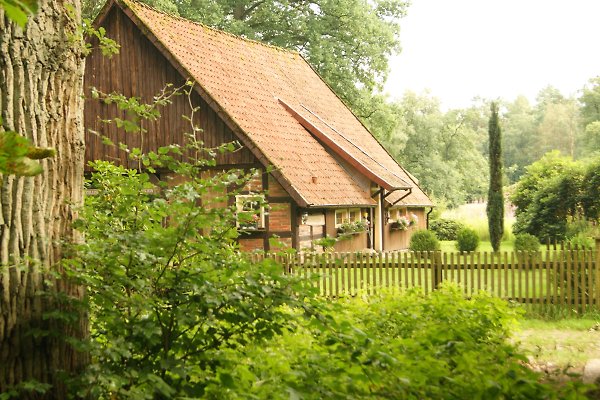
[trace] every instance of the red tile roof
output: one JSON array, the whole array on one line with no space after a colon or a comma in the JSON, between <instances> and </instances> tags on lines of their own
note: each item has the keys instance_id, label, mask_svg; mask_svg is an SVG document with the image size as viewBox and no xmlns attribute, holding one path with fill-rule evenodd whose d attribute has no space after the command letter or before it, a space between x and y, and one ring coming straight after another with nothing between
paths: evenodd
<instances>
[{"instance_id":1,"label":"red tile roof","mask_svg":"<svg viewBox=\"0 0 600 400\"><path fill-rule=\"evenodd\" d=\"M402 201L412 205L428 205L432 204L408 173L404 171L301 56L297 53L241 38L194 22L162 13L142 4L129 0L115 0L132 20L180 70L196 81L197 85L246 137L244 142L263 161L275 167L278 172L276 176L301 206L374 205L375 201L369 196L369 189L362 186L335 158L333 153L347 161L374 182L387 189L412 188L412 193ZM398 191L389 196L389 200L401 197L407 191ZM307 129L307 122L317 129Z\"/></svg>"}]
</instances>

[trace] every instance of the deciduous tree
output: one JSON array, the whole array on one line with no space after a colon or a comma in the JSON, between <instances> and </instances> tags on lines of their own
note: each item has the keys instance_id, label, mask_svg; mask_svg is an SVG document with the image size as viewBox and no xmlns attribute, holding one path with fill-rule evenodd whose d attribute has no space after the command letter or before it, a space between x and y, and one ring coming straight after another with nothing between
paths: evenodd
<instances>
[{"instance_id":1,"label":"deciduous tree","mask_svg":"<svg viewBox=\"0 0 600 400\"><path fill-rule=\"evenodd\" d=\"M80 12L78 0L69 4L61 0L40 0L38 13L27 22L17 19L21 26L14 22L14 9L0 9L0 108L2 120L0 131L13 131L27 138L33 146L55 148L57 156L40 161L44 172L31 178L9 174L0 175L0 392L8 392L20 398L44 398L38 393L33 394L26 391L27 387L47 391L45 398L66 398L66 387L63 383L64 376L78 370L87 360L64 340L72 336L82 336L86 331L85 319L66 320L61 299L82 296L82 289L65 280L56 268L64 253L63 242L77 240L77 234L71 227L75 208L82 204L83 168L82 85L83 61L80 37ZM3 6L16 4L11 1L2 1Z\"/></svg>"}]
</instances>

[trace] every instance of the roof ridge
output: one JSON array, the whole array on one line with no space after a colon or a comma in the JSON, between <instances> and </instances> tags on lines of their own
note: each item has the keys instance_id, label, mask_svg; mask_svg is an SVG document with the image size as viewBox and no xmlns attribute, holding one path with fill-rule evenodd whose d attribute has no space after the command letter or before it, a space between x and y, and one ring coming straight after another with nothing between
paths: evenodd
<instances>
[{"instance_id":1,"label":"roof ridge","mask_svg":"<svg viewBox=\"0 0 600 400\"><path fill-rule=\"evenodd\" d=\"M163 14L171 18L196 25L214 32L218 34L222 34L233 38L260 45L265 47L299 56L303 58L298 51L273 45L253 39L248 38L228 32L224 30L215 28L198 21L192 20L179 15L175 15L165 11L159 10L147 4L137 0L116 0L125 4L131 9L131 4L145 8L157 13Z\"/></svg>"}]
</instances>

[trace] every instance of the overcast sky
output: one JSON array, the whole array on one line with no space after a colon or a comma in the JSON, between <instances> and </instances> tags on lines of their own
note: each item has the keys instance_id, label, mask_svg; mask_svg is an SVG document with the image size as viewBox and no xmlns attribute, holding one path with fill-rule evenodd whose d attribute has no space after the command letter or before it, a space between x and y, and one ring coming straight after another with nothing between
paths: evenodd
<instances>
[{"instance_id":1,"label":"overcast sky","mask_svg":"<svg viewBox=\"0 0 600 400\"><path fill-rule=\"evenodd\" d=\"M441 100L445 109L469 106L473 97L513 99L521 93L533 101L540 89L552 84L566 95L577 95L577 91L591 78L600 74L600 0L412 0L407 16L401 20L401 38L402 52L390 60L391 71L385 90L394 98L400 98L406 89L419 93L427 89Z\"/></svg>"}]
</instances>

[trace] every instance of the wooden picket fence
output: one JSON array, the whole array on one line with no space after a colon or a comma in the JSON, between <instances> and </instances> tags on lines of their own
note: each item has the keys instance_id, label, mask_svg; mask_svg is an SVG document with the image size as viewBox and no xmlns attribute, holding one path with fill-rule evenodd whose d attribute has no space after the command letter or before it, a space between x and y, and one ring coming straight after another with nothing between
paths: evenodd
<instances>
[{"instance_id":1,"label":"wooden picket fence","mask_svg":"<svg viewBox=\"0 0 600 400\"><path fill-rule=\"evenodd\" d=\"M550 305L560 305L577 312L600 310L600 274L598 270L598 252L591 250L564 250L526 253L519 252L503 253L451 253L429 252L335 253L309 254L299 253L291 255L265 255L278 259L282 264L286 273L311 279L324 297L338 297L343 295L374 294L381 290L403 290L419 286L426 293L436 289L444 282L454 282L460 286L467 297L482 290L505 299L527 304ZM266 256L255 255L255 259Z\"/></svg>"}]
</instances>

